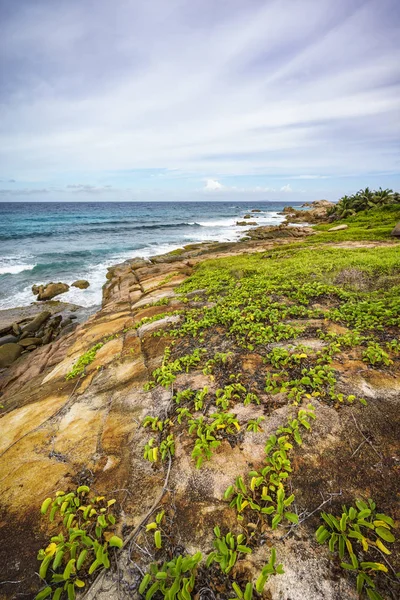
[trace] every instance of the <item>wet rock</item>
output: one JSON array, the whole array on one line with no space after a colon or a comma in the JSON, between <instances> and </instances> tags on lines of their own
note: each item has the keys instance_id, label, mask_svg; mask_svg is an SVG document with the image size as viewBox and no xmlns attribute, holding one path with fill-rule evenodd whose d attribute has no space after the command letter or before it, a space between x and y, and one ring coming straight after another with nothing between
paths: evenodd
<instances>
[{"instance_id":1,"label":"wet rock","mask_svg":"<svg viewBox=\"0 0 400 600\"><path fill-rule=\"evenodd\" d=\"M52 314L48 311L44 311L40 313L22 329L23 334L24 333L28 332L29 333L34 333L40 329L44 323L48 320L51 315Z\"/></svg>"},{"instance_id":2,"label":"wet rock","mask_svg":"<svg viewBox=\"0 0 400 600\"><path fill-rule=\"evenodd\" d=\"M260 213L263 212L259 209L252 209L251 212L254 213Z\"/></svg>"},{"instance_id":3,"label":"wet rock","mask_svg":"<svg viewBox=\"0 0 400 600\"><path fill-rule=\"evenodd\" d=\"M90 285L90 284L87 280L81 279L82 280L78 280L72 283L71 286L81 289L87 289Z\"/></svg>"},{"instance_id":4,"label":"wet rock","mask_svg":"<svg viewBox=\"0 0 400 600\"><path fill-rule=\"evenodd\" d=\"M391 233L391 236L398 237L400 238L400 223L398 223L394 228Z\"/></svg>"},{"instance_id":5,"label":"wet rock","mask_svg":"<svg viewBox=\"0 0 400 600\"><path fill-rule=\"evenodd\" d=\"M13 335L7 335L0 338L0 346L10 343L16 343L18 342L18 338Z\"/></svg>"},{"instance_id":6,"label":"wet rock","mask_svg":"<svg viewBox=\"0 0 400 600\"><path fill-rule=\"evenodd\" d=\"M257 223L253 221L237 221L236 224L238 226L246 226L257 225ZM245 216L244 218L246 218Z\"/></svg>"},{"instance_id":7,"label":"wet rock","mask_svg":"<svg viewBox=\"0 0 400 600\"><path fill-rule=\"evenodd\" d=\"M61 282L55 283L51 282L50 284L39 286L40 287L34 286L38 289L38 293L37 300L42 301L50 300L56 296L61 295L59 294L65 293L69 290L69 286L66 284Z\"/></svg>"},{"instance_id":8,"label":"wet rock","mask_svg":"<svg viewBox=\"0 0 400 600\"><path fill-rule=\"evenodd\" d=\"M329 229L328 231L331 232L339 231L348 229L348 225L346 224L342 224L337 226L336 226Z\"/></svg>"},{"instance_id":9,"label":"wet rock","mask_svg":"<svg viewBox=\"0 0 400 600\"><path fill-rule=\"evenodd\" d=\"M251 217L251 215L249 214L247 214L243 216L243 219L250 219Z\"/></svg>"},{"instance_id":10,"label":"wet rock","mask_svg":"<svg viewBox=\"0 0 400 600\"><path fill-rule=\"evenodd\" d=\"M28 347L33 345L36 346L42 344L42 339L37 337L27 337L23 339L22 339L18 342L20 346L28 348Z\"/></svg>"},{"instance_id":11,"label":"wet rock","mask_svg":"<svg viewBox=\"0 0 400 600\"><path fill-rule=\"evenodd\" d=\"M13 343L7 343L0 347L0 368L8 367L20 356L22 352L22 348L19 344Z\"/></svg>"}]
</instances>

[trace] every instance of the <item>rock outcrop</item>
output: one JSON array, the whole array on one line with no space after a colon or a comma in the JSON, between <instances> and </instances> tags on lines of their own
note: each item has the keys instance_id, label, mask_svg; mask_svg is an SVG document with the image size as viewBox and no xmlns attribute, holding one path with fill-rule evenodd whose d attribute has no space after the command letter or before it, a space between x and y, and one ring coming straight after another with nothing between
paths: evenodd
<instances>
[{"instance_id":1,"label":"rock outcrop","mask_svg":"<svg viewBox=\"0 0 400 600\"><path fill-rule=\"evenodd\" d=\"M313 230L309 227L304 226L300 227L291 227L284 223L278 226L261 226L246 232L246 236L252 240L272 240L282 238L288 239L304 237L314 234Z\"/></svg>"},{"instance_id":2,"label":"rock outcrop","mask_svg":"<svg viewBox=\"0 0 400 600\"><path fill-rule=\"evenodd\" d=\"M328 210L335 204L326 200L320 200L311 203L307 203L302 205L305 209L307 206L307 210L300 210L290 207L285 207L281 214L286 215L286 223L308 223L313 224L322 222L328 220Z\"/></svg>"}]
</instances>

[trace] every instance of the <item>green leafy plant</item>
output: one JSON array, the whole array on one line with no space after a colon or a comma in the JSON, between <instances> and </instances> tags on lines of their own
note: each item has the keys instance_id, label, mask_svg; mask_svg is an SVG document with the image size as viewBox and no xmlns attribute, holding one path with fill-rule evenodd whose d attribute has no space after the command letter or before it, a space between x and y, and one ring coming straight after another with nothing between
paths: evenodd
<instances>
[{"instance_id":1,"label":"green leafy plant","mask_svg":"<svg viewBox=\"0 0 400 600\"><path fill-rule=\"evenodd\" d=\"M388 567L383 563L370 560L366 553L375 548L385 555L391 555L390 551L385 544L394 542L395 538L391 530L395 527L394 521L384 513L376 513L376 503L369 499L368 503L358 499L350 508L342 506L342 513L339 518L330 513L321 512L321 516L324 522L316 532L316 539L321 544L328 542L329 550L333 552L338 552L342 568L352 571L357 574L357 590L360 597L364 590L370 600L383 600L381 595L375 589L375 584L373 580L373 575L378 572L388 573ZM350 562L345 562L346 555L348 555ZM364 560L359 559L361 553Z\"/></svg>"},{"instance_id":2,"label":"green leafy plant","mask_svg":"<svg viewBox=\"0 0 400 600\"><path fill-rule=\"evenodd\" d=\"M155 563L151 565L149 571L144 577L139 587L139 594L143 594L146 600L150 600L157 592L161 594L163 598L170 599L175 598L178 600L191 600L194 587L197 570L198 565L202 558L202 554L199 552L193 555L179 556L170 561L159 564Z\"/></svg>"},{"instance_id":3,"label":"green leafy plant","mask_svg":"<svg viewBox=\"0 0 400 600\"><path fill-rule=\"evenodd\" d=\"M146 531L154 531L154 544L157 549L162 549L162 533L161 524L165 515L165 511L163 510L156 514L156 520L146 525Z\"/></svg>"},{"instance_id":4,"label":"green leafy plant","mask_svg":"<svg viewBox=\"0 0 400 600\"><path fill-rule=\"evenodd\" d=\"M226 574L228 574L234 566L238 558L239 554L248 554L252 552L251 548L242 543L246 540L244 533L236 536L229 532L224 536L221 533L220 529L217 525L214 529L215 538L213 542L215 550L208 555L206 563L207 567L208 567L214 562L218 563L222 571Z\"/></svg>"},{"instance_id":5,"label":"green leafy plant","mask_svg":"<svg viewBox=\"0 0 400 600\"><path fill-rule=\"evenodd\" d=\"M46 498L41 507L41 514L49 516L50 523L57 523L60 529L59 533L51 538L50 542L46 548L39 550L38 559L41 563L39 574L40 578L48 583L45 588L40 591L34 600L41 600L52 595L53 599L58 600L66 595L69 600L74 600L77 589L85 587L85 579L99 568L110 568L110 561L108 551L110 547L121 548L123 544L122 539L109 530L115 525L116 519L112 512L112 508L116 501L112 499L107 501L105 497L100 496L90 497L90 488L83 484L74 492L65 493L61 491L57 492L54 498Z\"/></svg>"},{"instance_id":6,"label":"green leafy plant","mask_svg":"<svg viewBox=\"0 0 400 600\"><path fill-rule=\"evenodd\" d=\"M255 419L250 419L247 423L247 431L250 431L254 433L258 433L262 431L262 429L260 425L265 419L265 417L261 416Z\"/></svg>"},{"instance_id":7,"label":"green leafy plant","mask_svg":"<svg viewBox=\"0 0 400 600\"><path fill-rule=\"evenodd\" d=\"M363 353L363 361L368 362L373 365L378 364L383 364L388 366L394 363L390 358L388 354L378 343L374 342L370 342L367 347L367 348Z\"/></svg>"}]
</instances>

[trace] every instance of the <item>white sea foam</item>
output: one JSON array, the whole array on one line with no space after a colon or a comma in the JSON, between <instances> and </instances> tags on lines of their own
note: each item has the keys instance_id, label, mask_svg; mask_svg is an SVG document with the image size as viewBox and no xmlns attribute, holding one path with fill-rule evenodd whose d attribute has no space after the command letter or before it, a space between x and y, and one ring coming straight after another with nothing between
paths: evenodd
<instances>
[{"instance_id":1,"label":"white sea foam","mask_svg":"<svg viewBox=\"0 0 400 600\"><path fill-rule=\"evenodd\" d=\"M16 264L18 265L0 265L0 275L9 274L17 274L26 271L32 270L36 265L37 264L25 264L21 265Z\"/></svg>"}]
</instances>

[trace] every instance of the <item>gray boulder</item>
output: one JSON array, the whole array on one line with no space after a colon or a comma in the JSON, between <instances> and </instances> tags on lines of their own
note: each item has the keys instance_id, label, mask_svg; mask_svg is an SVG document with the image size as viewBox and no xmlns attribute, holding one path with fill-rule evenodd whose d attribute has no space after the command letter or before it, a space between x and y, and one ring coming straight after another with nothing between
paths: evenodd
<instances>
[{"instance_id":1,"label":"gray boulder","mask_svg":"<svg viewBox=\"0 0 400 600\"><path fill-rule=\"evenodd\" d=\"M18 339L16 336L9 334L11 335L6 335L0 338L0 346L10 343L15 343L19 340Z\"/></svg>"},{"instance_id":2,"label":"gray boulder","mask_svg":"<svg viewBox=\"0 0 400 600\"><path fill-rule=\"evenodd\" d=\"M391 233L391 237L392 236L400 238L400 221L394 228Z\"/></svg>"},{"instance_id":3,"label":"gray boulder","mask_svg":"<svg viewBox=\"0 0 400 600\"><path fill-rule=\"evenodd\" d=\"M40 313L31 321L24 327L23 328L23 333L27 332L32 333L33 333L39 330L42 326L49 318L51 316L51 312L47 311L44 311Z\"/></svg>"}]
</instances>

